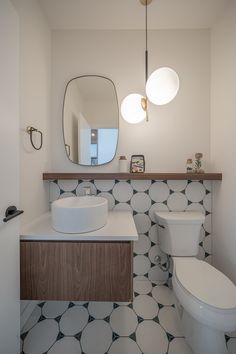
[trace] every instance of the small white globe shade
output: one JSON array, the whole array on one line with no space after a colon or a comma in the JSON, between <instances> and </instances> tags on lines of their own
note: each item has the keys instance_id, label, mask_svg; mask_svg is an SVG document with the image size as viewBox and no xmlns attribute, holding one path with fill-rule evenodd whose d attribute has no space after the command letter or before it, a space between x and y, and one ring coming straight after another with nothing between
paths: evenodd
<instances>
[{"instance_id":1,"label":"small white globe shade","mask_svg":"<svg viewBox=\"0 0 236 354\"><path fill-rule=\"evenodd\" d=\"M146 111L142 108L142 104L141 104L143 97L142 95L135 93L131 93L133 94L130 94L124 98L121 104L121 113L124 120L129 123L134 124L139 123L145 119L146 117Z\"/></svg>"},{"instance_id":2,"label":"small white globe shade","mask_svg":"<svg viewBox=\"0 0 236 354\"><path fill-rule=\"evenodd\" d=\"M146 86L146 93L149 101L156 105L164 105L168 103L173 100L177 93L179 89L179 78L176 72L172 69L168 67L163 67L154 71L150 76L147 81Z\"/></svg>"}]
</instances>

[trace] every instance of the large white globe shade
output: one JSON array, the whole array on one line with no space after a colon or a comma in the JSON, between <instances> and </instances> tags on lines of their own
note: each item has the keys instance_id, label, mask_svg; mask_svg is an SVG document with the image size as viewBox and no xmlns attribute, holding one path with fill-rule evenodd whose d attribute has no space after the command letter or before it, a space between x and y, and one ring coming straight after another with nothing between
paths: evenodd
<instances>
[{"instance_id":1,"label":"large white globe shade","mask_svg":"<svg viewBox=\"0 0 236 354\"><path fill-rule=\"evenodd\" d=\"M156 105L164 105L168 103L173 100L177 93L179 89L179 78L177 73L172 69L168 67L161 67L152 73L149 77L146 84L146 91L147 97L149 101Z\"/></svg>"}]
</instances>

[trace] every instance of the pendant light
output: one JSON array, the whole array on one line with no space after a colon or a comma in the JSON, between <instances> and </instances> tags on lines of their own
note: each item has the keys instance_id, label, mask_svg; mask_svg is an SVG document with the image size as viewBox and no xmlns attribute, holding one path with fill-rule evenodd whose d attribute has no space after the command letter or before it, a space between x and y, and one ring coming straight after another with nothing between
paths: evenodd
<instances>
[{"instance_id":1,"label":"pendant light","mask_svg":"<svg viewBox=\"0 0 236 354\"><path fill-rule=\"evenodd\" d=\"M147 21L148 23L147 9L148 5L153 1L151 0L140 0L141 4L145 6L145 71L146 97L143 96L137 93L130 94L124 98L121 104L121 113L124 120L131 124L135 124L141 122L146 118L148 122L148 113L147 111L148 101L156 105L164 105L168 103L173 100L177 93L179 89L179 78L176 72L172 69L168 67L162 67L155 70L148 78L148 36Z\"/></svg>"},{"instance_id":2,"label":"pendant light","mask_svg":"<svg viewBox=\"0 0 236 354\"><path fill-rule=\"evenodd\" d=\"M123 119L129 123L134 124L135 124L139 123L145 119L147 113L146 109L144 109L142 105L142 101L146 99L141 95L136 93L132 93L124 98L121 105L121 112Z\"/></svg>"}]
</instances>

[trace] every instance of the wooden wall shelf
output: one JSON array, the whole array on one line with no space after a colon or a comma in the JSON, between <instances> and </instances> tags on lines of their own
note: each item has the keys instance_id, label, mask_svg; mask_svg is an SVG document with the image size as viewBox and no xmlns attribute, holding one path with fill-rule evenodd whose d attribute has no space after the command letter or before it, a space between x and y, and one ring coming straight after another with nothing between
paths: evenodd
<instances>
[{"instance_id":1,"label":"wooden wall shelf","mask_svg":"<svg viewBox=\"0 0 236 354\"><path fill-rule=\"evenodd\" d=\"M114 180L112 179L121 180L222 180L222 173L43 173L43 180L75 180L73 179L80 180Z\"/></svg>"}]
</instances>

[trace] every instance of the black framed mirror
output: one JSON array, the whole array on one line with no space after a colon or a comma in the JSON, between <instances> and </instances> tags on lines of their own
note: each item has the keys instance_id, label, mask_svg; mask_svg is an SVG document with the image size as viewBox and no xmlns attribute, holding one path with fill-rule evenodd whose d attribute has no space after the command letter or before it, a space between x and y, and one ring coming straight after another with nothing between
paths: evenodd
<instances>
[{"instance_id":1,"label":"black framed mirror","mask_svg":"<svg viewBox=\"0 0 236 354\"><path fill-rule=\"evenodd\" d=\"M113 159L116 153L119 129L119 112L117 95L114 83L109 79L105 77L96 75L86 75L74 78L68 82L65 92L63 108L63 129L65 150L69 160L76 164L88 166L96 166L108 163Z\"/></svg>"}]
</instances>

